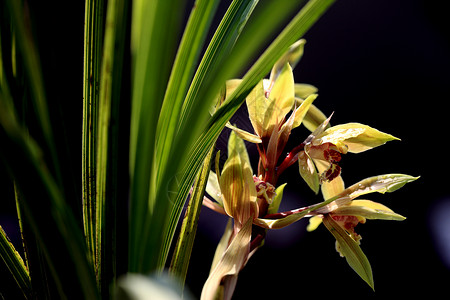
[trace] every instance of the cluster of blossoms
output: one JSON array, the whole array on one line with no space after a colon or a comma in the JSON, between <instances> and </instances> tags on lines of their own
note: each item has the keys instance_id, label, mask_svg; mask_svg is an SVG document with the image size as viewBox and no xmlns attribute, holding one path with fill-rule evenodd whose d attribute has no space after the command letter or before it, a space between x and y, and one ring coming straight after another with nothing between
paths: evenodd
<instances>
[{"instance_id":1,"label":"cluster of blossoms","mask_svg":"<svg viewBox=\"0 0 450 300\"><path fill-rule=\"evenodd\" d=\"M221 171L216 161L215 173L211 171L206 189L209 196L204 198L204 205L218 212L229 216L230 220L217 249L210 274L203 288L202 299L231 298L237 281L238 274L251 256L262 244L267 230L285 227L305 217L310 217L310 222L306 230L311 231L323 223L336 239L336 248L354 270L373 288L373 280L370 264L359 246L361 237L355 231L356 225L370 219L401 220L406 219L384 205L368 200L358 200L359 196L375 192L384 193L393 191L418 178L401 174L392 174L377 176L365 179L345 189L339 164L342 154L362 152L384 144L397 138L362 124L353 123L331 126L330 121L319 109L312 104L317 97L317 89L310 85L294 83L292 69L303 54L304 40L300 40L289 48L288 52L274 65L269 79L262 80L245 99L254 133L244 131L230 124L226 125L232 130L228 143L228 157ZM290 166L298 162L299 174L309 187L317 194L321 192L325 201L321 203L284 212L278 212L285 184L277 186L278 177ZM281 158L292 130L302 124L312 133L300 144L293 148L286 157ZM255 143L259 152L259 160L257 176L253 172L248 154L243 140ZM232 80L227 83L224 98L232 93L240 80Z\"/></svg>"}]
</instances>

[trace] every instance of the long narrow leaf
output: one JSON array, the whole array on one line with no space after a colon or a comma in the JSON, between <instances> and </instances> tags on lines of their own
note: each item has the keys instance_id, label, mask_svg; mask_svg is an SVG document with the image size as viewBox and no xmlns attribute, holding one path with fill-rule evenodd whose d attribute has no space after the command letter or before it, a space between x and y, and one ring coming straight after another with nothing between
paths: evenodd
<instances>
[{"instance_id":1,"label":"long narrow leaf","mask_svg":"<svg viewBox=\"0 0 450 300\"><path fill-rule=\"evenodd\" d=\"M134 216L130 219L129 238L129 271L136 271L149 270L143 262L144 256L147 260L151 254L145 252L142 241L142 231L145 219L151 216L153 204L149 202L149 194L157 191L150 189L152 164L154 156L156 132L158 118L173 61L175 45L177 41L180 24L179 12L183 11L178 1L170 0L157 0L153 1L134 1L133 13L138 15L139 24L133 23L132 37L139 36L139 43L134 40L133 65L132 75L133 81L130 138L130 173L131 179L130 215ZM155 201L155 197L150 197L150 201Z\"/></svg>"},{"instance_id":2,"label":"long narrow leaf","mask_svg":"<svg viewBox=\"0 0 450 300\"><path fill-rule=\"evenodd\" d=\"M253 0L235 0L231 4L211 41L194 78L184 103L181 119L178 123L178 134L171 148L165 151L170 151L171 163L164 171L161 183L156 189L162 193L155 197L159 199L169 197L169 202L160 201L156 203L158 212L163 212L157 215L160 218L148 220L153 223L145 226L145 228L153 229L154 231L150 234L151 240L147 245L159 245L163 246L158 251L159 258L157 267L161 267L164 265L173 236L175 223L179 218L182 206L186 197L181 201L176 201L173 207L173 196L167 194L164 184L175 190L179 186L170 186L170 182L180 169L180 164L184 155L175 152L192 144L192 142L198 134L195 128L195 123L201 120L205 120L208 114L207 109L213 102L206 101L197 93L202 84L206 84L203 80L208 73L207 70L213 70L217 73L218 68L228 54L231 50L257 2ZM201 105L203 109L195 113L196 122L187 123L183 123L184 118L191 110L193 111ZM166 224L168 222L169 228L164 232L158 231L154 230L160 223ZM185 132L186 128L192 129ZM196 172L191 175L195 176Z\"/></svg>"},{"instance_id":3,"label":"long narrow leaf","mask_svg":"<svg viewBox=\"0 0 450 300\"><path fill-rule=\"evenodd\" d=\"M157 176L165 170L171 156L171 145L176 135L177 131L180 113L183 106L184 100L194 73L198 58L202 49L209 27L219 2L218 0L201 0L196 2L193 8L180 44L169 81L160 114L157 131L156 159L154 161L153 176ZM158 186L158 177L155 181Z\"/></svg>"},{"instance_id":4,"label":"long narrow leaf","mask_svg":"<svg viewBox=\"0 0 450 300\"><path fill-rule=\"evenodd\" d=\"M180 284L184 285L195 237L198 220L203 201L204 193L209 175L211 160L214 148L211 148L203 165L197 177L191 197L186 212L175 249L170 267L170 272L174 275L178 277Z\"/></svg>"},{"instance_id":5,"label":"long narrow leaf","mask_svg":"<svg viewBox=\"0 0 450 300\"><path fill-rule=\"evenodd\" d=\"M299 12L246 74L240 84L227 101L215 113L204 128L204 130L187 155L188 159L183 170L183 176L180 183L177 196L175 200L175 205L170 218L170 227L166 237L165 247L167 248L170 243L171 237L182 206L192 184L196 173L202 162L206 156L208 150L214 143L227 122L245 100L245 98L259 80L268 74L274 63L284 54L288 47L301 37L329 7L335 1L331 0L314 0L307 3L301 11ZM187 127L183 127L181 131L181 135L188 134ZM208 94L210 98L218 92L211 91L202 95ZM177 148L181 147L181 143L175 147Z\"/></svg>"},{"instance_id":6,"label":"long narrow leaf","mask_svg":"<svg viewBox=\"0 0 450 300\"><path fill-rule=\"evenodd\" d=\"M20 288L26 297L29 297L31 294L31 282L29 274L22 259L20 255L16 250L13 245L8 238L1 226L0 227L0 256L4 261L14 278Z\"/></svg>"},{"instance_id":7,"label":"long narrow leaf","mask_svg":"<svg viewBox=\"0 0 450 300\"><path fill-rule=\"evenodd\" d=\"M121 0L112 0L108 2L103 56L100 85L98 125L98 138L96 178L96 184L97 188L95 202L96 209L95 228L95 258L97 277L103 298L108 298L112 284L114 284L116 275L116 250L118 246L116 242L117 222L117 215L116 210L118 197L119 173L118 168L119 162L118 158L119 138L119 109L121 101L121 92L125 43L127 32L129 1ZM127 176L122 176L127 181Z\"/></svg>"},{"instance_id":8,"label":"long narrow leaf","mask_svg":"<svg viewBox=\"0 0 450 300\"><path fill-rule=\"evenodd\" d=\"M43 160L42 153L36 144L16 122L17 118L12 116L10 111L5 106L4 94L0 93L0 141L4 146L0 148L0 157L9 169L14 177L23 196L24 217L32 230L44 255L49 270L60 297L65 297L70 294L95 299L97 298L97 291L92 268L89 262L87 252L81 231L69 207L65 202L61 192ZM82 290L77 289L73 288L82 286Z\"/></svg>"},{"instance_id":9,"label":"long narrow leaf","mask_svg":"<svg viewBox=\"0 0 450 300\"><path fill-rule=\"evenodd\" d=\"M94 265L97 264L95 256L96 251L95 246L95 210L96 180L96 154L97 142L99 85L100 79L100 66L103 47L104 5L104 0L87 0L85 6L84 58L83 91L84 89L83 104L82 147L82 187L83 217L84 233L86 238L86 242L91 254Z\"/></svg>"}]
</instances>

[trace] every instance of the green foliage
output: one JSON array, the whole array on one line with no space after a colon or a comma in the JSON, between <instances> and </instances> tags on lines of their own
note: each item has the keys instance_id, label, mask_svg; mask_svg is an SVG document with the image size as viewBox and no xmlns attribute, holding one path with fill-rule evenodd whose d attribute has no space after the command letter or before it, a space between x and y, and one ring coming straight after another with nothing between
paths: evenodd
<instances>
[{"instance_id":1,"label":"green foliage","mask_svg":"<svg viewBox=\"0 0 450 300\"><path fill-rule=\"evenodd\" d=\"M82 139L81 155L82 197L74 196L66 184L70 180L62 168L63 158L56 145L63 143L65 137L55 136L53 131L57 124L50 108L57 102L47 97L45 89L48 78L43 76L38 45L31 30L33 11L27 12L23 1L8 0L1 2L0 113L0 161L8 170L18 189L17 205L24 233L26 247L24 263L2 232L1 254L20 287L28 297L82 298L93 299L110 296L110 284L114 288L116 277L125 271L143 273L162 269L165 264L182 208L197 175L202 174L198 181L198 195L203 195L206 172L199 172L222 129L250 92L293 43L302 37L331 4L332 0L310 0L268 46L269 38L289 16L295 3L287 0L279 1L233 0L215 31L211 27L219 1L198 0L193 7L187 24L183 31L183 10L179 1L156 0L150 1L86 0L85 15L83 114L79 116L83 128L75 139ZM243 73L252 64L234 91L211 117L209 111L226 80ZM127 244L128 255L117 256L118 241ZM189 246L182 250L184 265L188 259L193 244L189 241ZM118 224L129 224L128 235L118 230ZM189 230L194 230L198 214L193 214ZM192 205L198 208L202 198L198 196ZM211 40L207 41L208 33L214 33ZM267 48L257 60L258 52ZM125 266L118 272L118 265ZM118 190L127 190L125 195Z\"/></svg>"}]
</instances>

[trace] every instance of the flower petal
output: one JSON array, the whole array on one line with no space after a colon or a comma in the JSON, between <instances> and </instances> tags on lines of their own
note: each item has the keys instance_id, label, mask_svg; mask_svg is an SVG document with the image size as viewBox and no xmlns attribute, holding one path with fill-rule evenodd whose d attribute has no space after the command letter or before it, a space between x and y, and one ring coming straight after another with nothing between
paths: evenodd
<instances>
[{"instance_id":1,"label":"flower petal","mask_svg":"<svg viewBox=\"0 0 450 300\"><path fill-rule=\"evenodd\" d=\"M223 205L223 200L222 202L220 187L218 179L216 174L212 171L210 171L208 178L208 180L205 191L215 200L222 205Z\"/></svg>"},{"instance_id":2,"label":"flower petal","mask_svg":"<svg viewBox=\"0 0 450 300\"><path fill-rule=\"evenodd\" d=\"M302 102L302 103L294 112L295 116L294 121L292 128L296 128L297 127L301 124L304 119L305 116L309 110L313 102L318 96L317 94L313 94L309 96Z\"/></svg>"},{"instance_id":3,"label":"flower petal","mask_svg":"<svg viewBox=\"0 0 450 300\"><path fill-rule=\"evenodd\" d=\"M305 99L310 95L318 92L318 88L314 86L309 84L299 83L295 83L294 86L295 93L295 97L300 98L295 100L301 100ZM319 124L323 122L323 120L319 123ZM326 119L325 117L324 120Z\"/></svg>"},{"instance_id":4,"label":"flower petal","mask_svg":"<svg viewBox=\"0 0 450 300\"><path fill-rule=\"evenodd\" d=\"M253 173L247 151L243 140L241 139L232 131L229 138L228 147L228 159L226 161L219 180L220 187L223 197L223 202L226 213L242 224L248 219L258 214L257 213L257 207L256 203L257 195L253 179Z\"/></svg>"},{"instance_id":5,"label":"flower petal","mask_svg":"<svg viewBox=\"0 0 450 300\"><path fill-rule=\"evenodd\" d=\"M233 239L232 241L215 267L210 274L202 289L201 300L214 299L219 287L220 283L225 276L237 276L247 260L250 248L250 244L252 228L252 220L249 218L245 224Z\"/></svg>"},{"instance_id":6,"label":"flower petal","mask_svg":"<svg viewBox=\"0 0 450 300\"><path fill-rule=\"evenodd\" d=\"M332 234L335 238L340 247L340 251L342 255L346 258L347 262L354 271L374 290L374 285L372 271L370 264L367 258L356 241L340 226L339 226L337 222L333 220L331 216L327 215L323 217L323 222L326 227Z\"/></svg>"},{"instance_id":7,"label":"flower petal","mask_svg":"<svg viewBox=\"0 0 450 300\"><path fill-rule=\"evenodd\" d=\"M335 145L339 148L343 147L345 144L348 148L348 151L354 153L359 153L384 144L389 141L395 140L399 140L399 139L389 134L382 132L363 124L355 123L349 123L347 124L338 125L327 129L314 140L314 144L318 145L326 143L331 143Z\"/></svg>"},{"instance_id":8,"label":"flower petal","mask_svg":"<svg viewBox=\"0 0 450 300\"><path fill-rule=\"evenodd\" d=\"M309 219L309 223L306 229L307 229L308 232L311 232L317 229L318 227L322 222L322 216L314 216Z\"/></svg>"},{"instance_id":9,"label":"flower petal","mask_svg":"<svg viewBox=\"0 0 450 300\"><path fill-rule=\"evenodd\" d=\"M319 192L320 184L320 178L312 159L309 156L306 151L301 151L303 152L300 152L298 157L299 167L299 172L300 174L303 179L308 185L316 194Z\"/></svg>"},{"instance_id":10,"label":"flower petal","mask_svg":"<svg viewBox=\"0 0 450 300\"><path fill-rule=\"evenodd\" d=\"M266 98L264 94L264 84L262 79L249 94L246 99L246 103L249 115L250 120L255 132L258 136L263 137L267 127L265 119L267 119L268 111L270 103Z\"/></svg>"},{"instance_id":11,"label":"flower petal","mask_svg":"<svg viewBox=\"0 0 450 300\"><path fill-rule=\"evenodd\" d=\"M232 126L230 122L227 122L225 126L233 130L240 138L250 142L253 143L262 143L262 141L260 137L256 135L252 134L233 125Z\"/></svg>"},{"instance_id":12,"label":"flower petal","mask_svg":"<svg viewBox=\"0 0 450 300\"><path fill-rule=\"evenodd\" d=\"M385 175L375 176L363 180L347 188L337 196L334 196L338 198L328 205L316 210L315 213L322 214L328 213L333 211L344 205L348 205L352 200L362 195L377 192L383 194L387 192L392 192L402 187L407 183L417 180L420 177L413 177L408 175L400 174L387 174Z\"/></svg>"},{"instance_id":13,"label":"flower petal","mask_svg":"<svg viewBox=\"0 0 450 300\"><path fill-rule=\"evenodd\" d=\"M268 210L268 214L272 214L277 213L282 199L284 188L285 187L287 183L285 183L276 188L275 192L275 196L272 202L269 206Z\"/></svg>"},{"instance_id":14,"label":"flower petal","mask_svg":"<svg viewBox=\"0 0 450 300\"><path fill-rule=\"evenodd\" d=\"M379 203L368 200L354 200L348 205L340 207L333 212L333 214L338 215L345 215L358 216L370 219L394 220L401 221L407 219L399 214L397 214L387 207Z\"/></svg>"},{"instance_id":15,"label":"flower petal","mask_svg":"<svg viewBox=\"0 0 450 300\"><path fill-rule=\"evenodd\" d=\"M282 69L269 94L269 101L274 102L274 108L270 119L269 126L273 126L280 123L284 119L287 114L292 108L294 104L295 100L294 81L292 70L290 66L286 63Z\"/></svg>"}]
</instances>

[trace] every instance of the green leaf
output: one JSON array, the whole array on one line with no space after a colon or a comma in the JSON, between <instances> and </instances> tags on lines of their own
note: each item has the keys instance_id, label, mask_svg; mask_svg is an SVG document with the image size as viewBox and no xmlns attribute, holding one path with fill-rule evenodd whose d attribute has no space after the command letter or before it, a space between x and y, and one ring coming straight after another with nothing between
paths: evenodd
<instances>
[{"instance_id":1,"label":"green leaf","mask_svg":"<svg viewBox=\"0 0 450 300\"><path fill-rule=\"evenodd\" d=\"M101 66L101 60L103 49L103 28L105 20L104 7L104 0L87 0L85 7L84 48L83 93L82 154L82 188L83 222L86 243L92 257L92 261L96 264L95 253L96 253L95 230L95 199L96 195L97 139L99 95L99 90Z\"/></svg>"},{"instance_id":2,"label":"green leaf","mask_svg":"<svg viewBox=\"0 0 450 300\"><path fill-rule=\"evenodd\" d=\"M132 37L138 37L139 42L133 41L132 97L130 139L130 212L129 237L129 271L149 271L157 265L159 250L155 247L149 247L149 243L160 244L149 240L160 235L165 222L169 204L166 198L159 201L162 208L153 221L153 213L158 201L156 197L156 174L152 174L153 160L155 156L156 130L161 108L174 59L181 22L180 14L184 9L177 1L163 0L153 1L133 1L133 11L137 14L139 23L133 23ZM150 226L145 223L155 221L154 229L160 232L153 234L146 232ZM142 236L146 237L144 242Z\"/></svg>"},{"instance_id":3,"label":"green leaf","mask_svg":"<svg viewBox=\"0 0 450 300\"><path fill-rule=\"evenodd\" d=\"M180 232L171 261L169 272L173 275L177 276L179 283L183 286L185 281L193 246L197 228L197 224L199 217L205 190L210 172L211 160L214 148L211 149L197 177L194 187L181 227Z\"/></svg>"},{"instance_id":4,"label":"green leaf","mask_svg":"<svg viewBox=\"0 0 450 300\"><path fill-rule=\"evenodd\" d=\"M0 227L0 256L3 260L23 293L26 298L31 297L32 292L31 285L31 281L29 273L20 255L16 250L12 244L1 226Z\"/></svg>"},{"instance_id":5,"label":"green leaf","mask_svg":"<svg viewBox=\"0 0 450 300\"><path fill-rule=\"evenodd\" d=\"M370 264L367 258L356 241L339 225L335 222L331 216L325 215L323 219L323 222L326 227L332 234L335 237L336 241L339 245L340 252L342 253L350 266L373 290L374 286L372 271Z\"/></svg>"},{"instance_id":6,"label":"green leaf","mask_svg":"<svg viewBox=\"0 0 450 300\"><path fill-rule=\"evenodd\" d=\"M123 65L125 58L125 43L123 43L126 39L129 10L128 1L124 0L110 0L107 7L105 32L100 87L98 114L98 124L96 158L95 225L95 257L94 261L98 283L103 298L109 298L111 284L115 283L116 271L116 251L110 251L117 248L117 230L118 216L116 212L119 187L117 188L121 181L127 181L126 171L119 168L118 152L119 144L128 140L128 136L125 137L119 134L119 125L124 126L119 120L121 106L123 77L124 72Z\"/></svg>"}]
</instances>

